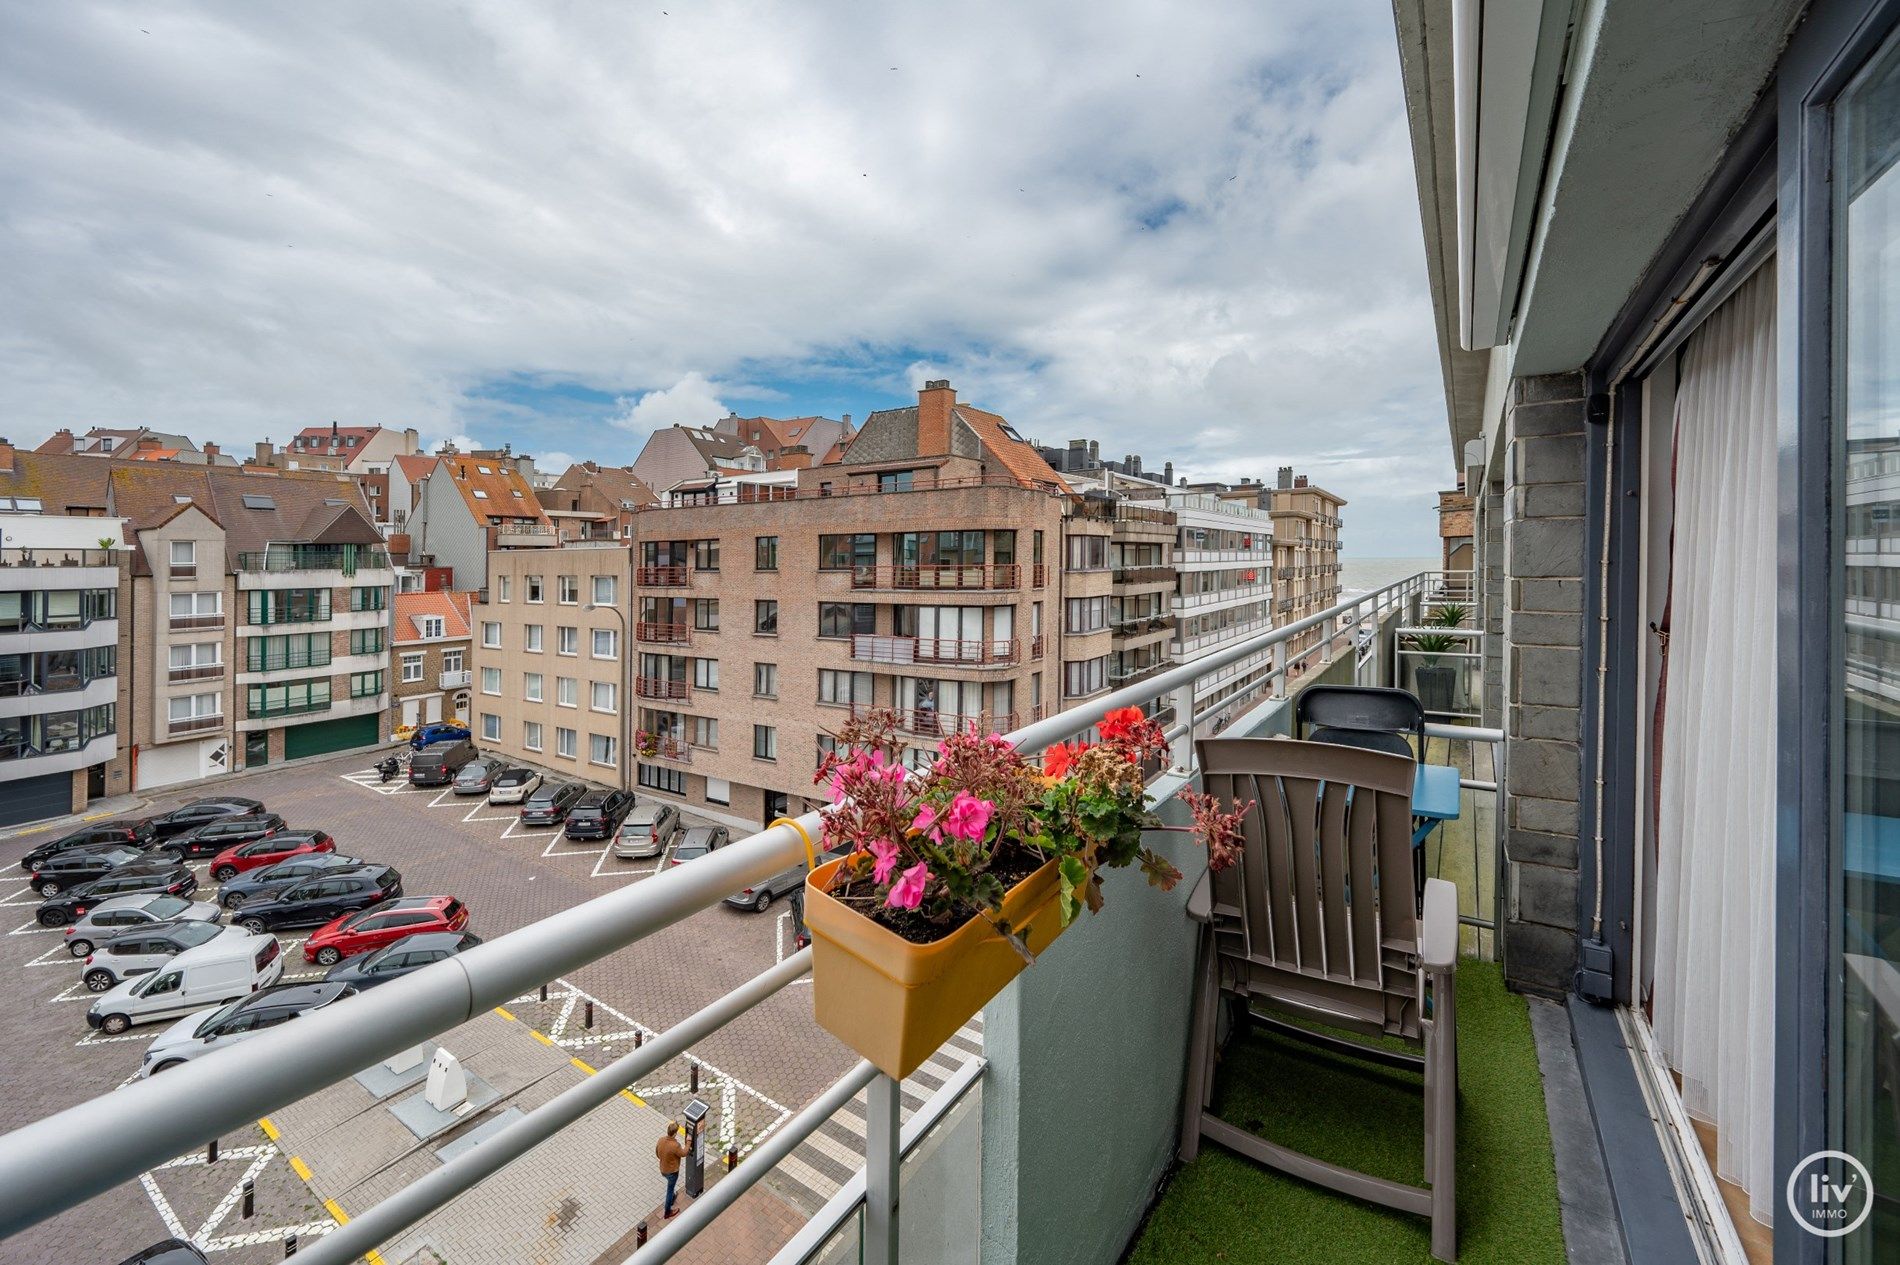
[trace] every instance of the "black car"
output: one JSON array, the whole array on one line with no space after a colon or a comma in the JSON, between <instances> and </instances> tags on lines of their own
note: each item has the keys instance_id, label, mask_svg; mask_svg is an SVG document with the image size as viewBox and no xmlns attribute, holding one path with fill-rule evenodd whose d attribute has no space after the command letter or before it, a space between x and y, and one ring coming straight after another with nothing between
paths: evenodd
<instances>
[{"instance_id":1,"label":"black car","mask_svg":"<svg viewBox=\"0 0 1900 1265\"><path fill-rule=\"evenodd\" d=\"M150 827L143 822L124 820L91 825L37 846L21 858L20 865L23 870L38 870L44 862L53 856L71 849L116 844L143 849L155 836Z\"/></svg>"},{"instance_id":2,"label":"black car","mask_svg":"<svg viewBox=\"0 0 1900 1265\"><path fill-rule=\"evenodd\" d=\"M137 824L149 827L155 838L164 839L222 817L257 814L265 811L265 805L261 801L231 796L219 796L194 801L168 812L147 817Z\"/></svg>"},{"instance_id":3,"label":"black car","mask_svg":"<svg viewBox=\"0 0 1900 1265\"><path fill-rule=\"evenodd\" d=\"M362 991L449 957L481 943L481 937L465 932L426 932L405 937L371 953L341 961L331 968L325 977L327 981L347 983Z\"/></svg>"},{"instance_id":4,"label":"black car","mask_svg":"<svg viewBox=\"0 0 1900 1265\"><path fill-rule=\"evenodd\" d=\"M42 903L36 914L38 922L45 927L63 926L100 902L111 897L147 893L188 897L197 889L198 880L191 870L182 864L151 859L137 861L117 867L104 876L68 889Z\"/></svg>"},{"instance_id":5,"label":"black car","mask_svg":"<svg viewBox=\"0 0 1900 1265\"><path fill-rule=\"evenodd\" d=\"M227 910L236 908L252 899L281 892L305 879L343 873L372 867L373 863L357 858L331 853L308 853L289 858L274 865L247 872L221 884L217 900Z\"/></svg>"},{"instance_id":6,"label":"black car","mask_svg":"<svg viewBox=\"0 0 1900 1265\"><path fill-rule=\"evenodd\" d=\"M207 1257L193 1244L184 1240L173 1238L159 1242L140 1251L122 1261L118 1265L207 1265Z\"/></svg>"},{"instance_id":7,"label":"black car","mask_svg":"<svg viewBox=\"0 0 1900 1265\"><path fill-rule=\"evenodd\" d=\"M480 759L465 763L453 778L453 793L457 795L488 794L494 779L504 766L491 759Z\"/></svg>"},{"instance_id":8,"label":"black car","mask_svg":"<svg viewBox=\"0 0 1900 1265\"><path fill-rule=\"evenodd\" d=\"M28 884L40 896L50 897L76 886L104 876L119 866L147 859L147 854L142 849L120 844L104 844L65 851L45 860Z\"/></svg>"},{"instance_id":9,"label":"black car","mask_svg":"<svg viewBox=\"0 0 1900 1265\"><path fill-rule=\"evenodd\" d=\"M284 829L285 821L276 813L256 813L217 819L178 834L167 841L153 846L153 854L180 859L214 856L232 846L268 837Z\"/></svg>"},{"instance_id":10,"label":"black car","mask_svg":"<svg viewBox=\"0 0 1900 1265\"><path fill-rule=\"evenodd\" d=\"M564 825L564 834L571 839L606 839L612 836L634 804L634 796L627 791L588 791L568 810Z\"/></svg>"},{"instance_id":11,"label":"black car","mask_svg":"<svg viewBox=\"0 0 1900 1265\"><path fill-rule=\"evenodd\" d=\"M544 783L524 803L519 817L524 825L551 825L561 823L572 808L586 793L586 787L579 783Z\"/></svg>"},{"instance_id":12,"label":"black car","mask_svg":"<svg viewBox=\"0 0 1900 1265\"><path fill-rule=\"evenodd\" d=\"M478 757L478 751L471 741L463 740L437 743L415 752L410 761L408 769L408 780L411 786L449 785L462 768Z\"/></svg>"},{"instance_id":13,"label":"black car","mask_svg":"<svg viewBox=\"0 0 1900 1265\"><path fill-rule=\"evenodd\" d=\"M378 865L341 874L319 875L244 905L231 915L233 924L258 933L280 929L321 926L341 914L354 912L402 895L401 873L390 867Z\"/></svg>"}]
</instances>

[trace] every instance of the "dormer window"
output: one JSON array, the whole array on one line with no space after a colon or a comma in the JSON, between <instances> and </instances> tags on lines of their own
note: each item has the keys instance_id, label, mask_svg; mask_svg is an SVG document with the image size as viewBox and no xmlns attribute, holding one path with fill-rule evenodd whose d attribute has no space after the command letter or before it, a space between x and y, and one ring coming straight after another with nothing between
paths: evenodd
<instances>
[{"instance_id":1,"label":"dormer window","mask_svg":"<svg viewBox=\"0 0 1900 1265\"><path fill-rule=\"evenodd\" d=\"M445 622L441 616L422 616L418 621L422 637L426 639L441 639L445 634Z\"/></svg>"}]
</instances>

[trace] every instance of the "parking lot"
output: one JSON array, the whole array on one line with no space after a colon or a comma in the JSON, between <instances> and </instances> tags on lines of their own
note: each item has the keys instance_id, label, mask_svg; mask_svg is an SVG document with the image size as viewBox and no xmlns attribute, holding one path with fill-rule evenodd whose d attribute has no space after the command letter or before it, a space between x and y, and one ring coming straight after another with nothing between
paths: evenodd
<instances>
[{"instance_id":1,"label":"parking lot","mask_svg":"<svg viewBox=\"0 0 1900 1265\"><path fill-rule=\"evenodd\" d=\"M471 910L470 930L488 939L657 871L661 861L617 861L608 842L570 843L556 829L523 827L515 807L379 779L361 754L229 779L210 788L155 798L139 814L159 811L215 790L261 800L291 826L330 831L338 851L398 868L407 896L454 895ZM0 1261L115 1261L166 1234L193 1238L217 1261L279 1260L285 1234L321 1235L365 1193L290 1154L263 1127L223 1141L216 1165L201 1154L182 1157L113 1192L0 1245ZM585 1068L608 1061L736 986L791 951L790 915L780 905L760 914L721 905L585 969L511 1003L505 1013ZM0 1038L9 1050L0 1130L16 1127L128 1082L162 1022L114 1038L89 1030L83 1017L91 997L59 930L40 927L19 857L66 827L0 841ZM746 1151L850 1067L854 1056L812 1024L807 986L801 981L657 1073L633 1092L656 1110L673 1116L684 1106L696 1063L700 1097L714 1106L709 1152ZM861 1151L847 1113L769 1178L774 1197L808 1215L843 1182ZM323 969L303 962L300 933L283 933L287 980L322 977ZM636 1172L651 1168L653 1137L626 1138L625 1162ZM533 1225L534 1259L593 1260L593 1255L548 1250L545 1227ZM244 1219L237 1193L247 1177L256 1184L255 1214ZM906 1095L912 1105L933 1086L928 1068ZM214 899L216 888L200 861L198 899ZM960 1043L964 1056L978 1047L972 1033ZM650 1210L627 1208L627 1225Z\"/></svg>"}]
</instances>

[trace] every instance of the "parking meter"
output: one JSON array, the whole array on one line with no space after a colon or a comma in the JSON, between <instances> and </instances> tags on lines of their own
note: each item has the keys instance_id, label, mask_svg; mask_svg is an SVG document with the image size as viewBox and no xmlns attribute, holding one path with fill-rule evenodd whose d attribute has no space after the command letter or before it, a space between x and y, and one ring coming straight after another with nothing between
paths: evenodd
<instances>
[{"instance_id":1,"label":"parking meter","mask_svg":"<svg viewBox=\"0 0 1900 1265\"><path fill-rule=\"evenodd\" d=\"M702 1193L705 1149L705 1122L710 1110L708 1103L693 1097L683 1111L689 1136L684 1163L684 1187L688 1197L697 1198Z\"/></svg>"}]
</instances>

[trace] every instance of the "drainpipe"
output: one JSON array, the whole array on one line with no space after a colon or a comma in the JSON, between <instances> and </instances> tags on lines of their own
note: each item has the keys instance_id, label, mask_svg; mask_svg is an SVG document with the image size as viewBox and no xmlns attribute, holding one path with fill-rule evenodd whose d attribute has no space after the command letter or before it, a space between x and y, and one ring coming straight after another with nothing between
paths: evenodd
<instances>
[{"instance_id":1,"label":"drainpipe","mask_svg":"<svg viewBox=\"0 0 1900 1265\"><path fill-rule=\"evenodd\" d=\"M1616 431L1612 423L1609 394L1592 394L1587 403L1587 424L1605 427L1605 454L1603 476L1602 531L1598 562L1596 701L1593 795L1593 906L1589 936L1581 942L1577 987L1582 996L1595 1001L1610 1001L1613 995L1613 952L1602 936L1605 875L1605 835L1604 812L1606 755L1605 750L1610 624L1609 578L1612 537Z\"/></svg>"}]
</instances>

